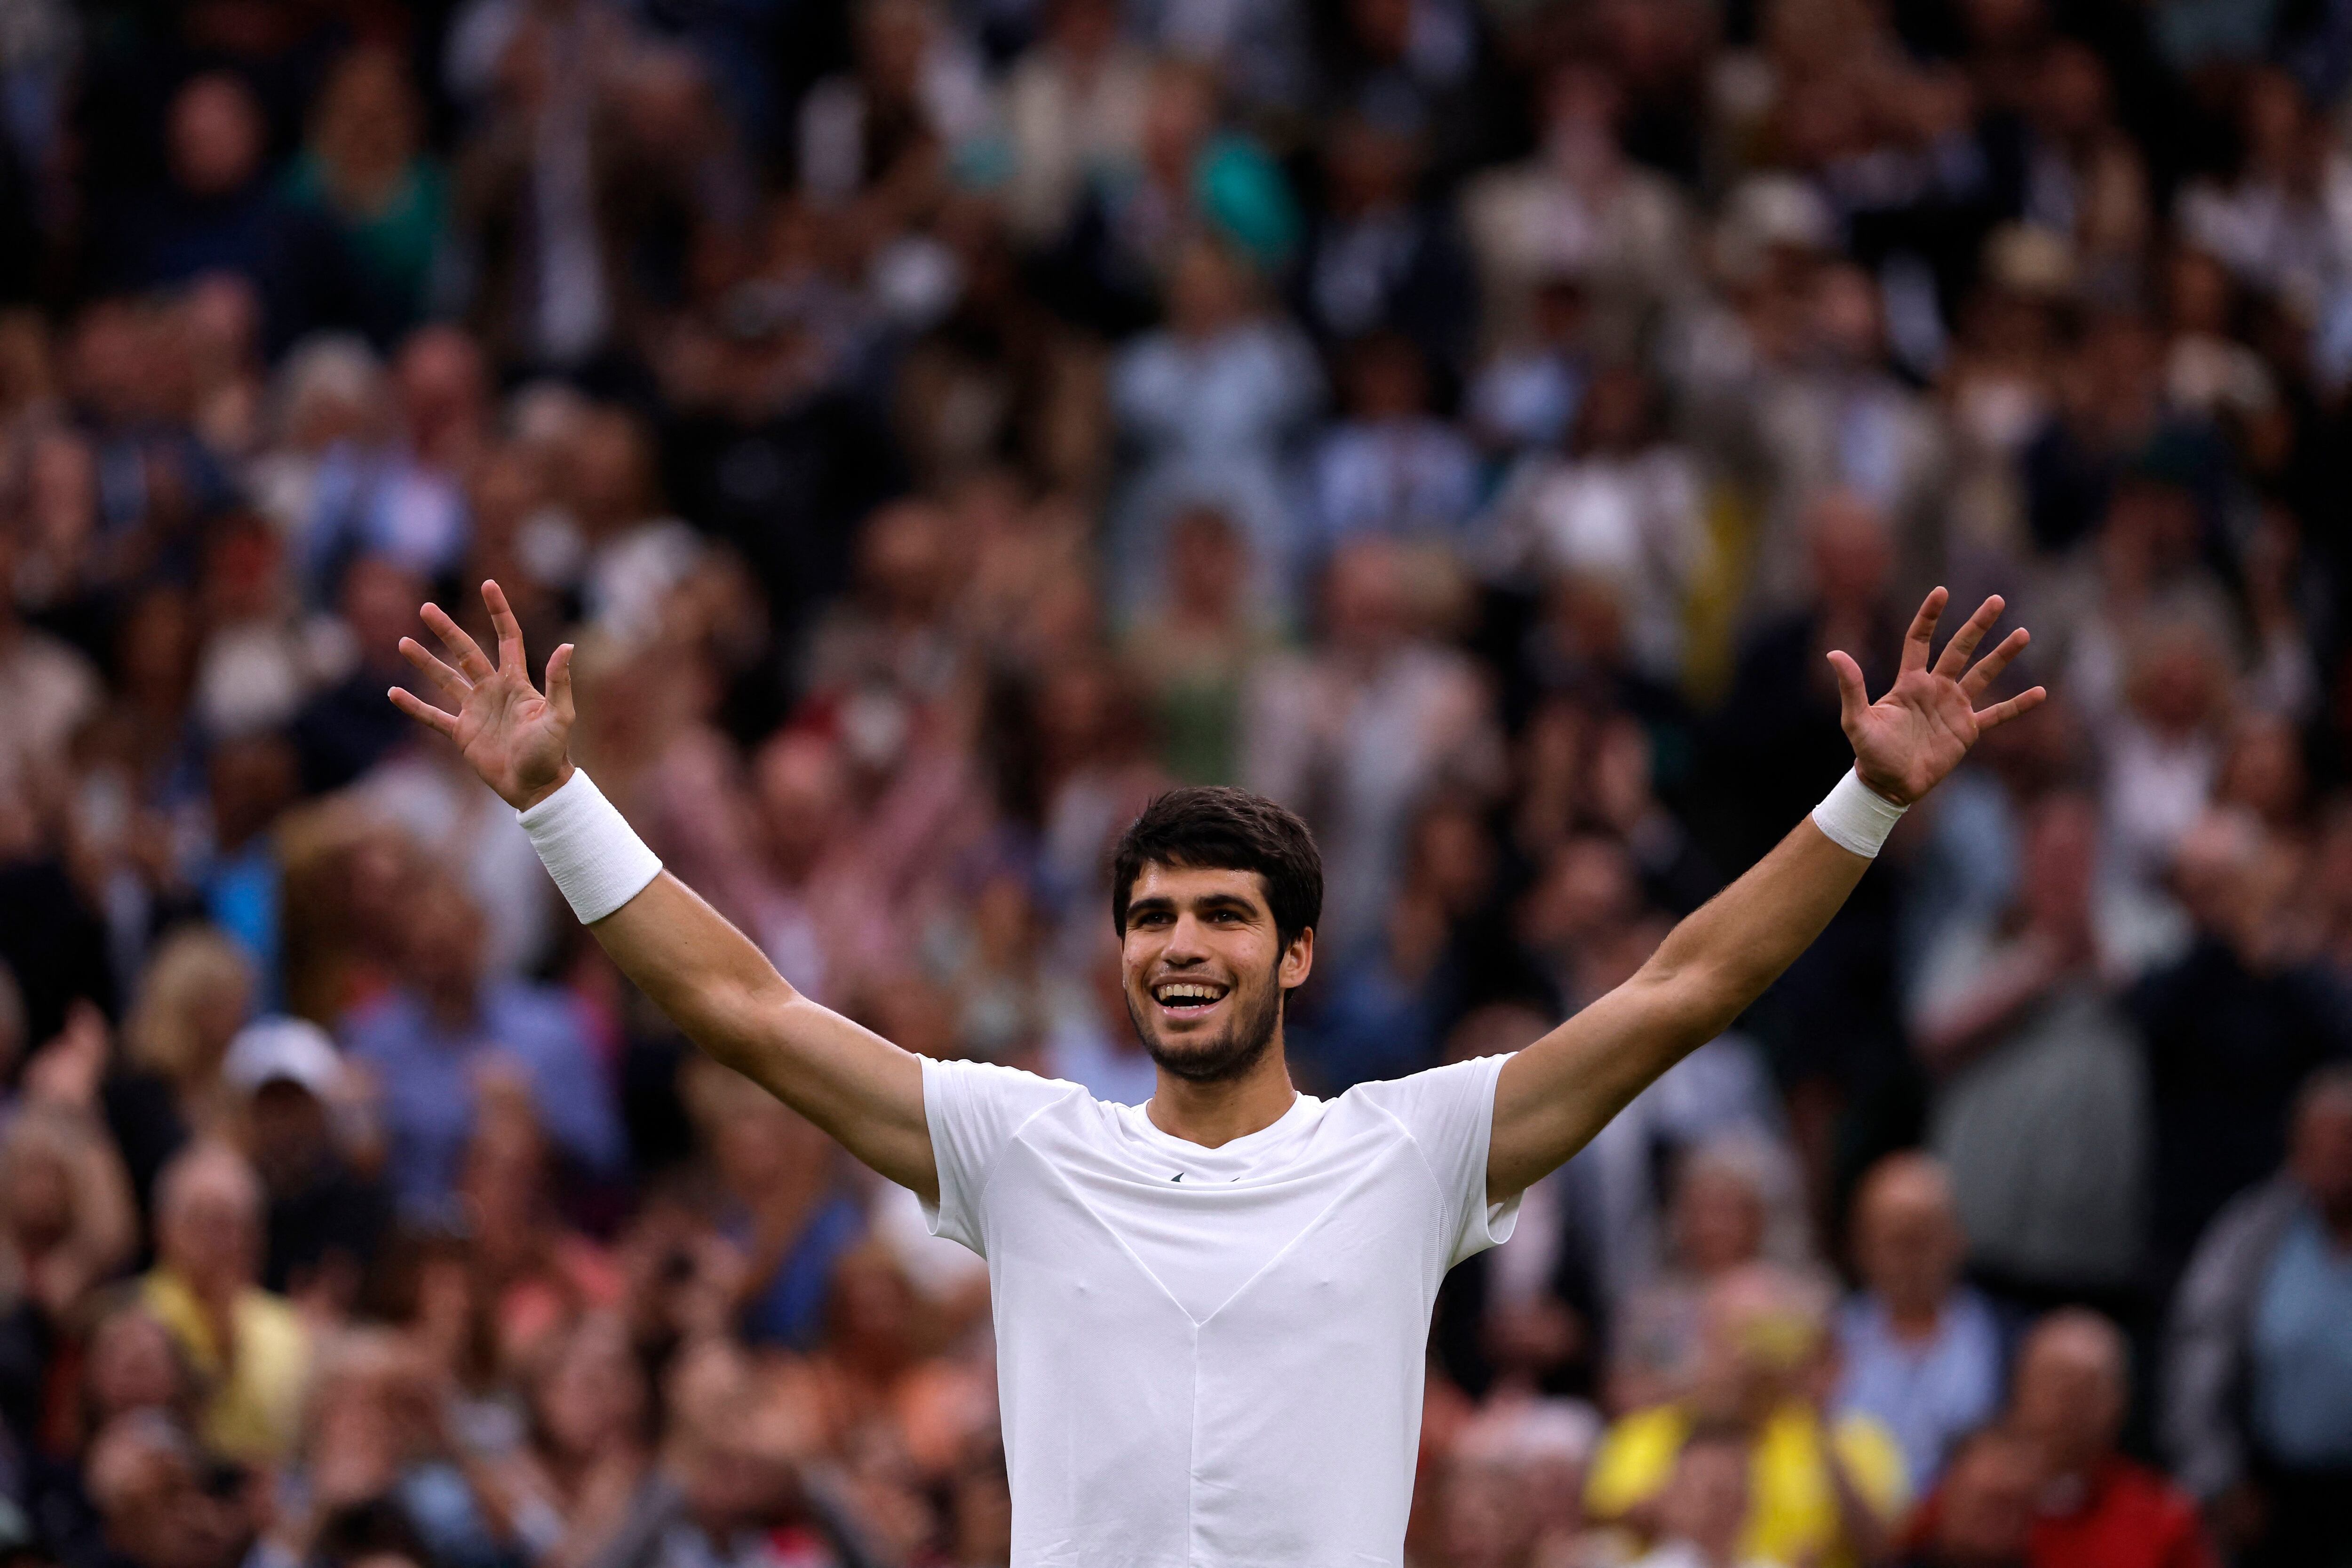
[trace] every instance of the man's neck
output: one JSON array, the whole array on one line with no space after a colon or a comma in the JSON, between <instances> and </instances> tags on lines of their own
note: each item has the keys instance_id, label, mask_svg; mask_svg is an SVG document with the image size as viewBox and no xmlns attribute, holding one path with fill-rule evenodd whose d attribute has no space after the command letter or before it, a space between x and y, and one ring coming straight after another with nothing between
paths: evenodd
<instances>
[{"instance_id":1,"label":"man's neck","mask_svg":"<svg viewBox=\"0 0 2352 1568\"><path fill-rule=\"evenodd\" d=\"M1160 1068L1154 1094L1144 1109L1153 1125L1170 1135L1213 1150L1270 1126L1289 1110L1298 1096L1289 1079L1280 1035L1248 1071L1237 1079L1203 1083L1184 1079Z\"/></svg>"},{"instance_id":2,"label":"man's neck","mask_svg":"<svg viewBox=\"0 0 2352 1568\"><path fill-rule=\"evenodd\" d=\"M1934 1339L1941 1328L1941 1303L1937 1300L1898 1300L1891 1297L1881 1297L1886 1310L1889 1328L1895 1338L1903 1342L1915 1343Z\"/></svg>"}]
</instances>

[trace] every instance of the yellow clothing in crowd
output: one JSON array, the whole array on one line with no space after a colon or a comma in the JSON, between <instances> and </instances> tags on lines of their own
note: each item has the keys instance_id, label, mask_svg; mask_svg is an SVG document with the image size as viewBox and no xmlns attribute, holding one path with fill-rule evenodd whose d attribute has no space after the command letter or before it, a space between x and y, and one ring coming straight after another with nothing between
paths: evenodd
<instances>
[{"instance_id":1,"label":"yellow clothing in crowd","mask_svg":"<svg viewBox=\"0 0 2352 1568\"><path fill-rule=\"evenodd\" d=\"M1792 1403L1772 1415L1753 1440L1748 1514L1740 1544L1741 1556L1787 1563L1819 1561L1827 1568L1852 1568L1852 1554L1836 1549L1840 1517L1821 1420L1810 1406ZM1665 1488L1692 1425L1687 1411L1667 1404L1630 1415L1612 1426L1595 1457L1587 1488L1587 1510L1597 1520L1615 1520L1653 1499ZM1859 1497L1885 1521L1894 1521L1908 1502L1908 1485L1900 1448L1888 1430L1868 1416L1851 1415L1836 1419L1828 1434Z\"/></svg>"},{"instance_id":2,"label":"yellow clothing in crowd","mask_svg":"<svg viewBox=\"0 0 2352 1568\"><path fill-rule=\"evenodd\" d=\"M223 1457L247 1462L281 1459L295 1447L310 1359L308 1332L289 1301L257 1288L243 1290L231 1310L235 1342L227 1353L216 1343L212 1321L188 1286L170 1270L159 1268L146 1276L141 1288L144 1305L166 1329L207 1390L201 1436L208 1447Z\"/></svg>"}]
</instances>

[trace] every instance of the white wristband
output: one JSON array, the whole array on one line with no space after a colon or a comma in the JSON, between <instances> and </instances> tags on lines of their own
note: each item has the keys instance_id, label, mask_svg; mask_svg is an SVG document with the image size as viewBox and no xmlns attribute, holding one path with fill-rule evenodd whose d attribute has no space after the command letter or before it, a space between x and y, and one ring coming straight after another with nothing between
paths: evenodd
<instances>
[{"instance_id":1,"label":"white wristband","mask_svg":"<svg viewBox=\"0 0 2352 1568\"><path fill-rule=\"evenodd\" d=\"M1875 859L1889 835L1908 807L1895 805L1864 784L1852 768L1812 811L1811 819L1828 838L1852 853Z\"/></svg>"},{"instance_id":2,"label":"white wristband","mask_svg":"<svg viewBox=\"0 0 2352 1568\"><path fill-rule=\"evenodd\" d=\"M662 870L662 863L582 770L575 768L571 778L553 793L516 815L545 867L582 923L593 923L614 912L641 891Z\"/></svg>"}]
</instances>

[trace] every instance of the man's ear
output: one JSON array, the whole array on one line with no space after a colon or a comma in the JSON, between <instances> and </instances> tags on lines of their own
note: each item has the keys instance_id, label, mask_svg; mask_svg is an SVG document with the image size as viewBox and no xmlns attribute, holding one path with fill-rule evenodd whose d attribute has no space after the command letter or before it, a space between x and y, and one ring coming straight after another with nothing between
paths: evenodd
<instances>
[{"instance_id":1,"label":"man's ear","mask_svg":"<svg viewBox=\"0 0 2352 1568\"><path fill-rule=\"evenodd\" d=\"M1293 937L1284 952L1277 972L1279 985L1286 991L1294 989L1305 983L1311 972L1314 953L1314 930L1309 926Z\"/></svg>"}]
</instances>

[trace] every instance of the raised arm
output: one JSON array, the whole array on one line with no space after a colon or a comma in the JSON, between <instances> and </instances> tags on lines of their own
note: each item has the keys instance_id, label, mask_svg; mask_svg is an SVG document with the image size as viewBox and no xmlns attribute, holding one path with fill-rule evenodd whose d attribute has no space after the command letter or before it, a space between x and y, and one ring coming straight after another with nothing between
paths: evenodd
<instances>
[{"instance_id":1,"label":"raised arm","mask_svg":"<svg viewBox=\"0 0 2352 1568\"><path fill-rule=\"evenodd\" d=\"M588 928L618 965L706 1054L759 1083L829 1133L866 1164L931 1201L937 1198L937 1173L925 1115L920 1064L917 1058L796 992L748 939L685 885L663 871ZM574 779L567 742L574 713L570 677L572 645L556 647L547 663L544 695L530 683L519 625L499 584L485 581L482 593L499 638L497 664L436 605L421 611L455 664L445 663L413 639L404 637L400 649L457 710L449 712L396 687L388 695L402 710L454 741L483 780L520 812L540 805Z\"/></svg>"},{"instance_id":2,"label":"raised arm","mask_svg":"<svg viewBox=\"0 0 2352 1568\"><path fill-rule=\"evenodd\" d=\"M1489 1195L1498 1198L1521 1190L1570 1158L1640 1091L1682 1057L1720 1033L1817 938L1869 868L1871 856L1842 847L1809 816L1749 871L1677 925L1640 972L1506 1063L1498 1081L1488 1164ZM1988 599L1929 668L1932 636L1948 595L1938 587L1925 600L1906 637L1897 681L1875 704L1869 701L1859 668L1848 654L1833 652L1844 730L1855 751L1855 778L1890 808L1906 808L1951 771L1983 732L2037 706L2046 694L2040 687L1980 710L1974 705L2029 639L2020 627L1971 668L1969 661L2004 608L1999 596Z\"/></svg>"}]
</instances>

